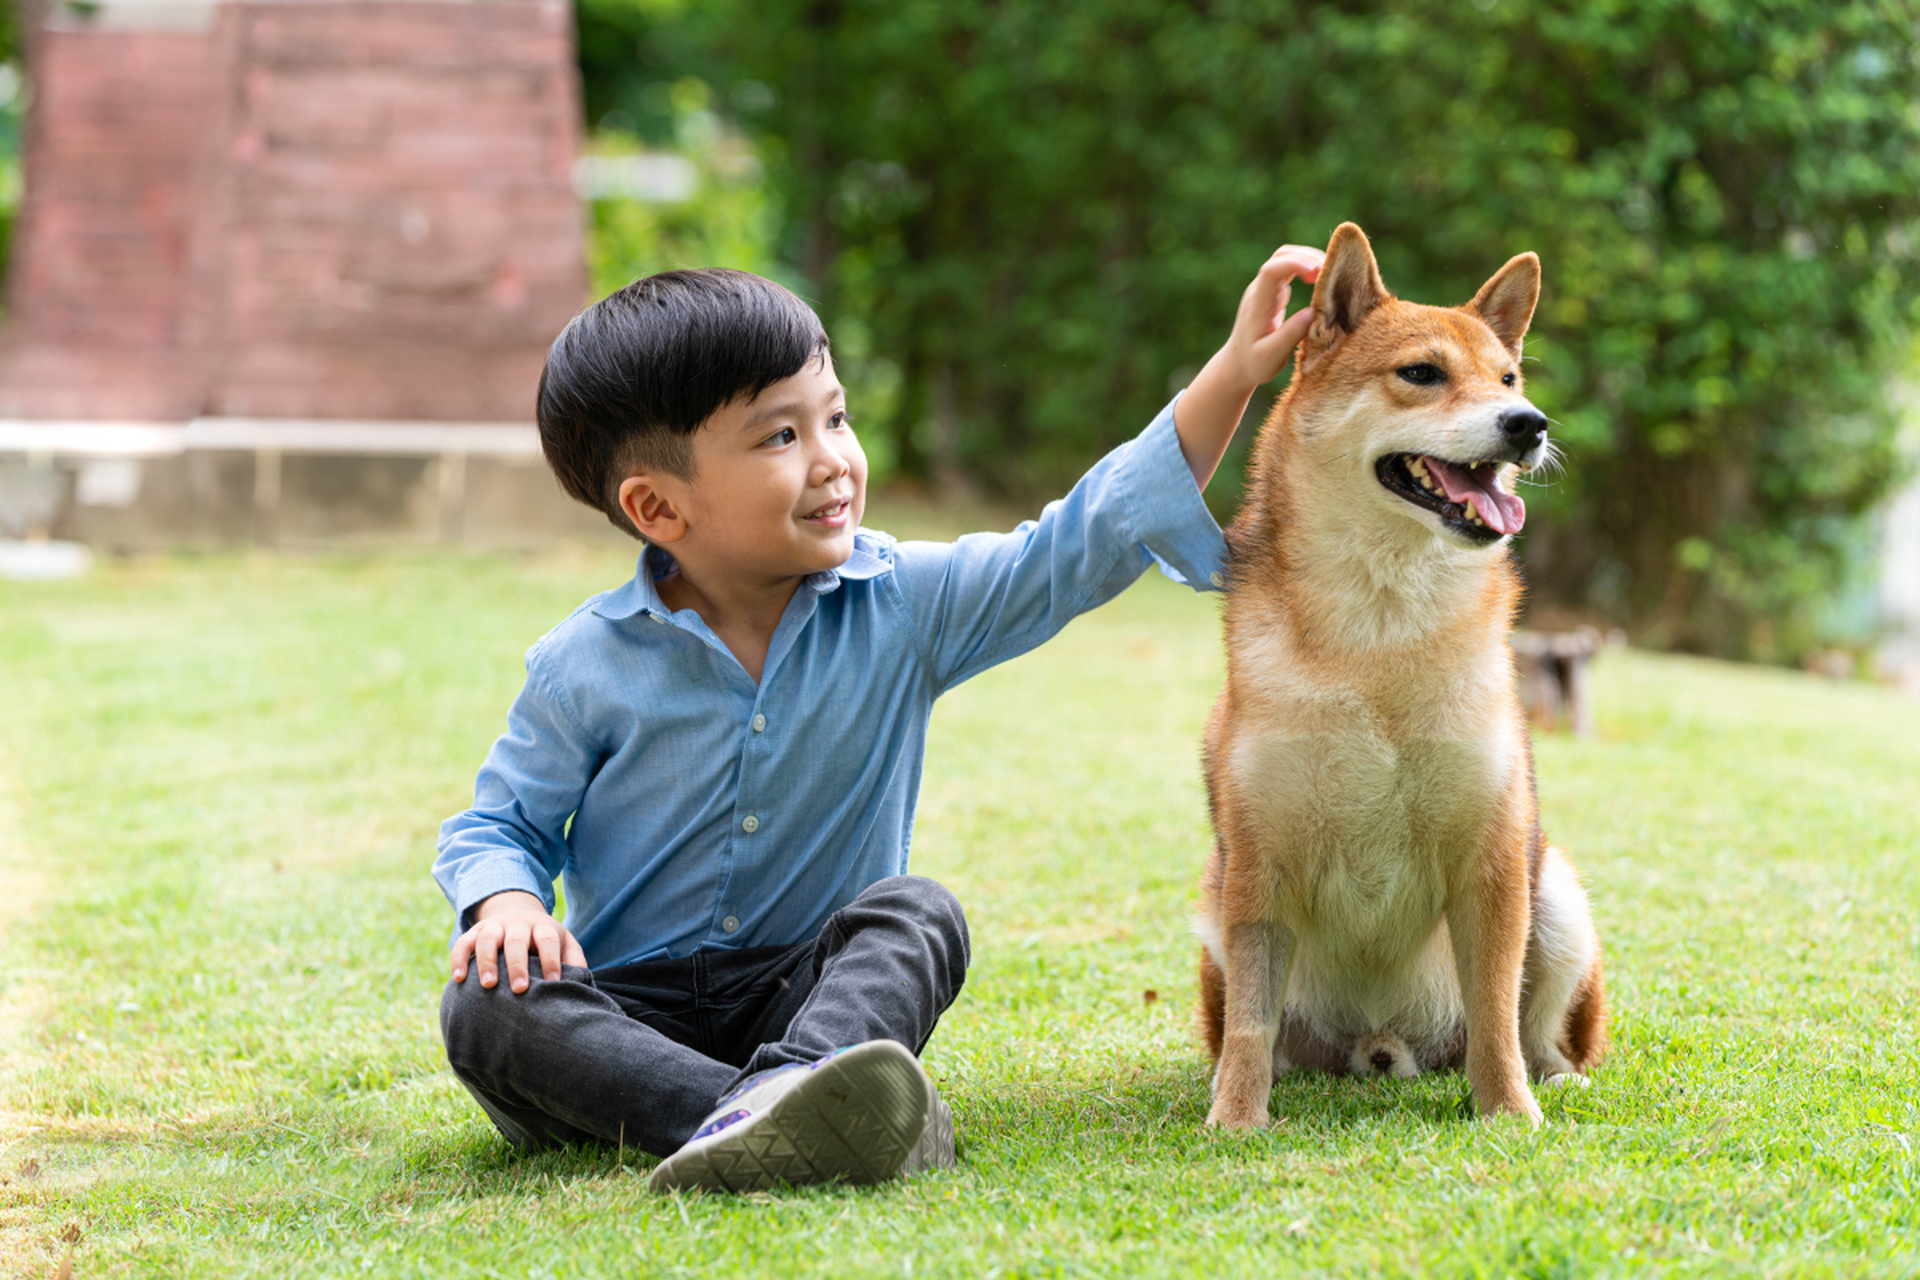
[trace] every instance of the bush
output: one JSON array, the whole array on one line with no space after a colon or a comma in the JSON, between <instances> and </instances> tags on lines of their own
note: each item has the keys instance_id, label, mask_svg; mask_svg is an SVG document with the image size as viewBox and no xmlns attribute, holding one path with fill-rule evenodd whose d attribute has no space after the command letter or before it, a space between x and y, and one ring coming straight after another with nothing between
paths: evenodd
<instances>
[{"instance_id":1,"label":"bush","mask_svg":"<svg viewBox=\"0 0 1920 1280\"><path fill-rule=\"evenodd\" d=\"M1224 335L1243 281L1279 241L1321 242L1346 217L1372 234L1390 286L1415 301L1460 302L1513 251L1537 249L1547 273L1528 377L1571 457L1564 481L1537 492L1525 549L1537 595L1627 621L1652 641L1724 653L1782 657L1811 642L1813 621L1858 544L1859 517L1895 479L1894 427L1882 393L1906 351L1920 293L1920 80L1914 0L1493 0L1344 4L1073 0L936 3L929 0L763 0L698 6L662 20L726 82L772 87L737 114L764 137L790 217L785 253L819 292L830 329L852 316L899 373L890 419L862 418L909 474L961 474L1005 492L1050 491L1142 423Z\"/></svg>"}]
</instances>

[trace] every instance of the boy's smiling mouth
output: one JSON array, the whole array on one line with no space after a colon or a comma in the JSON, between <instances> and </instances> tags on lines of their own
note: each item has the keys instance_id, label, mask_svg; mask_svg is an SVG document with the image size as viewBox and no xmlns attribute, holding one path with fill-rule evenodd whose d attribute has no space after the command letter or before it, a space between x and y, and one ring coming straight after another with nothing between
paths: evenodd
<instances>
[{"instance_id":1,"label":"boy's smiling mouth","mask_svg":"<svg viewBox=\"0 0 1920 1280\"><path fill-rule=\"evenodd\" d=\"M806 521L835 525L843 522L850 511L852 500L850 496L837 499L818 509L803 516Z\"/></svg>"}]
</instances>

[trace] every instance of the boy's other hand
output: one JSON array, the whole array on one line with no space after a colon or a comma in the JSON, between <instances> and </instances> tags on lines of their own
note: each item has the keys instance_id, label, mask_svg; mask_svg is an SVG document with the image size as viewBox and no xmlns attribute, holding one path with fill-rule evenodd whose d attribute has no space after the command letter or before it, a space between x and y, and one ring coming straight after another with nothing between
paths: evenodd
<instances>
[{"instance_id":1,"label":"boy's other hand","mask_svg":"<svg viewBox=\"0 0 1920 1280\"><path fill-rule=\"evenodd\" d=\"M517 994L525 991L529 984L529 949L540 958L543 978L560 978L563 964L587 967L585 953L571 933L545 910L540 898L528 893L510 890L485 899L475 908L475 924L452 943L450 959L452 981L464 981L470 961L479 967L481 987L492 988L499 984L499 960L503 951L510 989Z\"/></svg>"}]
</instances>

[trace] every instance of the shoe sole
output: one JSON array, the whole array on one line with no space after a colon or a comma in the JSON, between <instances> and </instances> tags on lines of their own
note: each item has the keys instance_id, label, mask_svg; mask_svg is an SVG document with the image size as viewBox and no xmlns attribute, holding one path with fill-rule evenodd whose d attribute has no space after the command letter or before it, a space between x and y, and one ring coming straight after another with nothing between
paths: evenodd
<instances>
[{"instance_id":1,"label":"shoe sole","mask_svg":"<svg viewBox=\"0 0 1920 1280\"><path fill-rule=\"evenodd\" d=\"M834 1181L871 1184L894 1176L918 1143L926 1127L932 1095L931 1084L917 1060L905 1047L890 1041L874 1041L843 1052L814 1069L811 1076L762 1112L695 1147L681 1149L654 1169L648 1184L652 1191L694 1190L745 1192Z\"/></svg>"}]
</instances>

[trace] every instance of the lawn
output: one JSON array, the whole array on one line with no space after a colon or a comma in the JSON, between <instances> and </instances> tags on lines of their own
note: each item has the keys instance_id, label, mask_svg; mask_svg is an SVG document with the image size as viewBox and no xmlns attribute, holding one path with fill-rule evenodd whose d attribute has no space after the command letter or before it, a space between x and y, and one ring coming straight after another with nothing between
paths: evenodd
<instances>
[{"instance_id":1,"label":"lawn","mask_svg":"<svg viewBox=\"0 0 1920 1280\"><path fill-rule=\"evenodd\" d=\"M1230 1136L1204 1131L1207 1065L1190 1032L1194 950L1186 919L1207 836L1197 765L1197 733L1220 674L1215 606L1154 577L1042 650L961 688L936 716L914 866L956 889L974 926L975 968L926 1059L960 1123L961 1168L877 1189L824 1188L739 1199L649 1197L646 1156L604 1149L521 1157L507 1150L444 1069L435 1022L448 914L427 873L437 822L457 808L518 684L520 652L581 598L631 572L618 549L579 548L530 557L398 551L318 558L230 555L107 562L82 582L0 586L0 1275L116 1276L1355 1275L1913 1274L1920 1269L1920 1036L1920 708L1869 686L1616 650L1598 666L1599 738L1538 743L1545 822L1585 870L1608 955L1616 1052L1589 1089L1551 1096L1541 1131L1473 1121L1458 1076L1366 1084L1289 1076L1276 1088L1271 1132Z\"/></svg>"}]
</instances>

